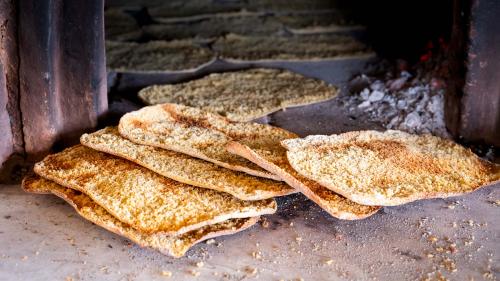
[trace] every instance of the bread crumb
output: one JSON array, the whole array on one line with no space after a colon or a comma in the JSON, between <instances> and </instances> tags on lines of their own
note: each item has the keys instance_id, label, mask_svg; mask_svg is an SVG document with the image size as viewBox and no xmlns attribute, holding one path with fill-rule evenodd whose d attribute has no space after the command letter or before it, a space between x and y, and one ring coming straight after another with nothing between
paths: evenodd
<instances>
[{"instance_id":1,"label":"bread crumb","mask_svg":"<svg viewBox=\"0 0 500 281\"><path fill-rule=\"evenodd\" d=\"M435 236L432 235L428 237L427 240L433 243L438 241L438 238Z\"/></svg>"},{"instance_id":2,"label":"bread crumb","mask_svg":"<svg viewBox=\"0 0 500 281\"><path fill-rule=\"evenodd\" d=\"M252 276L256 274L257 274L258 270L255 268L247 266L245 269L245 274L246 272L247 276Z\"/></svg>"},{"instance_id":3,"label":"bread crumb","mask_svg":"<svg viewBox=\"0 0 500 281\"><path fill-rule=\"evenodd\" d=\"M194 270L190 270L189 272L192 276L197 277L200 275L200 272Z\"/></svg>"},{"instance_id":4,"label":"bread crumb","mask_svg":"<svg viewBox=\"0 0 500 281\"><path fill-rule=\"evenodd\" d=\"M172 272L168 271L162 271L161 274L162 276L167 277L171 277L172 276Z\"/></svg>"},{"instance_id":5,"label":"bread crumb","mask_svg":"<svg viewBox=\"0 0 500 281\"><path fill-rule=\"evenodd\" d=\"M196 263L196 267L200 268L204 266L204 263L201 261L200 261Z\"/></svg>"},{"instance_id":6,"label":"bread crumb","mask_svg":"<svg viewBox=\"0 0 500 281\"><path fill-rule=\"evenodd\" d=\"M207 243L205 244L210 245L215 243L215 240L214 239L210 239L205 242Z\"/></svg>"},{"instance_id":7,"label":"bread crumb","mask_svg":"<svg viewBox=\"0 0 500 281\"><path fill-rule=\"evenodd\" d=\"M324 262L326 265L331 265L333 262L333 260L331 259L329 259Z\"/></svg>"},{"instance_id":8,"label":"bread crumb","mask_svg":"<svg viewBox=\"0 0 500 281\"><path fill-rule=\"evenodd\" d=\"M299 236L294 239L298 242L301 242L302 241L302 237Z\"/></svg>"},{"instance_id":9,"label":"bread crumb","mask_svg":"<svg viewBox=\"0 0 500 281\"><path fill-rule=\"evenodd\" d=\"M449 245L449 250L451 253L455 253L457 251L456 246L456 245L457 244L453 243Z\"/></svg>"},{"instance_id":10,"label":"bread crumb","mask_svg":"<svg viewBox=\"0 0 500 281\"><path fill-rule=\"evenodd\" d=\"M269 221L265 218L263 218L261 222L262 227L264 228L268 228L270 225Z\"/></svg>"},{"instance_id":11,"label":"bread crumb","mask_svg":"<svg viewBox=\"0 0 500 281\"><path fill-rule=\"evenodd\" d=\"M253 253L251 254L253 258L258 260L262 259L261 252L259 251L253 251L255 252L251 252Z\"/></svg>"},{"instance_id":12,"label":"bread crumb","mask_svg":"<svg viewBox=\"0 0 500 281\"><path fill-rule=\"evenodd\" d=\"M494 280L494 277L492 272L485 272L484 274L483 272L483 277L486 279L490 280Z\"/></svg>"},{"instance_id":13,"label":"bread crumb","mask_svg":"<svg viewBox=\"0 0 500 281\"><path fill-rule=\"evenodd\" d=\"M26 261L28 258L28 256L23 256L22 259L24 261Z\"/></svg>"},{"instance_id":14,"label":"bread crumb","mask_svg":"<svg viewBox=\"0 0 500 281\"><path fill-rule=\"evenodd\" d=\"M446 258L442 261L441 266L442 267L443 267L447 270L451 272L456 272L457 270L455 262L449 258Z\"/></svg>"}]
</instances>

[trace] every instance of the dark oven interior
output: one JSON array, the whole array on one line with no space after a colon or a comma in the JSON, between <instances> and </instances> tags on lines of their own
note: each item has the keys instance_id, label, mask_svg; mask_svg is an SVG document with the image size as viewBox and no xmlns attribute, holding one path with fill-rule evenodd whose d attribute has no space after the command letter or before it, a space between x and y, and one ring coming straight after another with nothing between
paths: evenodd
<instances>
[{"instance_id":1,"label":"dark oven interior","mask_svg":"<svg viewBox=\"0 0 500 281\"><path fill-rule=\"evenodd\" d=\"M494 1L471 2L454 0L437 1L388 1L298 0L286 1L248 0L200 0L178 1L136 0L93 0L79 3L23 0L16 4L6 4L1 15L7 20L2 28L3 89L1 102L5 103L7 110L0 119L7 133L1 136L6 144L0 152L3 174L12 176L12 170L20 171L53 150L59 150L76 141L81 133L96 127L115 124L122 115L145 105L137 96L138 91L150 85L180 83L197 79L209 74L255 68L279 68L326 81L338 87L341 93L335 99L318 104L278 111L258 120L287 128L301 135L337 133L357 129L398 129L416 133L429 133L454 139L473 148L476 152L493 160L498 154L496 147L500 146L500 91L498 85L498 56L494 49L500 41L494 11L500 11L500 5ZM29 95L35 89L44 95ZM14 172L16 179L23 172ZM335 126L325 126L335 120Z\"/></svg>"}]
</instances>

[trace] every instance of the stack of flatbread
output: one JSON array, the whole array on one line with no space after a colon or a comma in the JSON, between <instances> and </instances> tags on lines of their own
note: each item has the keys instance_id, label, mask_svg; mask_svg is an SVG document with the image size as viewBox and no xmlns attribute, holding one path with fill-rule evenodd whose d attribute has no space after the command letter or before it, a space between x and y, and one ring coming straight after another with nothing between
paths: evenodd
<instances>
[{"instance_id":1,"label":"stack of flatbread","mask_svg":"<svg viewBox=\"0 0 500 281\"><path fill-rule=\"evenodd\" d=\"M301 192L334 217L352 220L365 218L374 214L383 206L393 206L421 199L454 196L470 192L500 179L500 167L481 159L470 151L450 141L427 135L417 136L397 131L376 132L372 131L354 132L329 136L310 136L302 139L284 129L262 124L234 121L210 111L182 105L168 103L146 107L122 116L118 128L110 127L81 137L81 144L50 156L35 165L36 175L24 179L24 188L29 192L52 193L66 200L85 218L109 230L129 238L140 245L152 247L172 256L181 256L195 243L207 238L236 232L255 224L258 216L276 211L274 197Z\"/></svg>"},{"instance_id":2,"label":"stack of flatbread","mask_svg":"<svg viewBox=\"0 0 500 281\"><path fill-rule=\"evenodd\" d=\"M81 138L81 144L67 149L59 153L47 156L44 160L36 164L34 170L36 174L26 177L23 182L23 187L26 191L34 193L52 193L62 198L75 208L81 216L113 232L126 237L140 245L153 248L171 256L178 257L183 256L192 245L209 238L239 232L255 224L261 215L275 213L277 206L274 197L290 194L296 191L276 176L255 165L246 169L230 169L187 154L146 144L123 137L115 127L109 127L90 134L84 134ZM233 156L241 168L250 163L245 159ZM184 129L179 125L178 130Z\"/></svg>"}]
</instances>

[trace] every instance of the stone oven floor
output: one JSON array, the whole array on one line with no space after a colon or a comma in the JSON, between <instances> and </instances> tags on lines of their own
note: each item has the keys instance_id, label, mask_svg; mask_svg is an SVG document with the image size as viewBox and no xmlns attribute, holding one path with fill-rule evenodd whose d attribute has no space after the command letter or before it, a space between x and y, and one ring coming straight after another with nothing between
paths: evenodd
<instances>
[{"instance_id":1,"label":"stone oven floor","mask_svg":"<svg viewBox=\"0 0 500 281\"><path fill-rule=\"evenodd\" d=\"M0 280L237 280L426 280L438 280L442 277L452 280L496 280L500 278L500 183L461 197L420 201L396 207L386 207L372 217L358 221L342 221L331 217L300 194L279 199L279 213L266 217L267 223L257 225L239 234L217 238L214 243L202 243L194 247L181 259L170 258L148 249L141 248L120 237L81 219L70 206L54 196L25 194L18 185L0 185ZM302 135L317 133L327 134L359 129L376 128L381 126L365 120L363 115L353 115L334 100L311 106L289 109L275 113L261 120L290 129ZM167 272L173 274L170 278L166 276Z\"/></svg>"},{"instance_id":2,"label":"stone oven floor","mask_svg":"<svg viewBox=\"0 0 500 281\"><path fill-rule=\"evenodd\" d=\"M437 280L440 271L448 280L497 280L500 276L500 225L499 221L500 207L492 203L500 199L500 185L493 186L467 196L442 200L433 200L417 202L398 207L385 208L373 217L359 221L341 221L330 217L319 208L299 194L280 201L280 213L266 217L270 225L266 228L259 224L239 234L215 239L213 244L201 243L190 250L185 258L177 259L170 258L148 249L142 249L126 240L80 218L71 207L54 196L25 194L18 185L0 186L0 245L0 280L168 280L161 272L167 271L172 273L171 280L191 280L199 273L197 280L301 280L401 280L424 280L429 272L432 280ZM456 245L452 253L446 253L452 244ZM202 260L203 267L195 266Z\"/></svg>"}]
</instances>

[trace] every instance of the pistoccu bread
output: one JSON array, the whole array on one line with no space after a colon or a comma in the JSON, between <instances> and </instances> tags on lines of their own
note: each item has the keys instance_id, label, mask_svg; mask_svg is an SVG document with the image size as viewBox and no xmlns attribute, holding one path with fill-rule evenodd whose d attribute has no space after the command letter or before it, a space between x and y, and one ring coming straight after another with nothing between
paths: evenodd
<instances>
[{"instance_id":1,"label":"pistoccu bread","mask_svg":"<svg viewBox=\"0 0 500 281\"><path fill-rule=\"evenodd\" d=\"M129 161L122 159L79 145L67 149L62 152L48 156L42 161L36 164L34 170L38 175L62 185L85 193L119 220L144 233L153 233L162 232L170 235L181 234L211 224L217 223L234 218L242 218L274 213L276 209L276 202L272 199L257 201L242 201L228 194L208 189L195 187L168 179Z\"/></svg>"},{"instance_id":2,"label":"pistoccu bread","mask_svg":"<svg viewBox=\"0 0 500 281\"><path fill-rule=\"evenodd\" d=\"M200 187L212 189L228 193L242 200L260 200L288 194L296 192L295 190L283 182L252 176L242 172L230 170L209 162L180 153L159 148L134 143L120 136L117 129L113 127L109 127L90 134L83 134L80 140L82 144L97 150L130 160L157 173L180 182Z\"/></svg>"},{"instance_id":3,"label":"pistoccu bread","mask_svg":"<svg viewBox=\"0 0 500 281\"><path fill-rule=\"evenodd\" d=\"M381 208L374 206L365 206L354 202L324 187L319 184L300 175L290 166L286 158L286 152L282 147L274 150L267 150L254 148L235 142L230 142L227 147L229 151L246 158L275 174L279 176L287 183L301 192L307 197L317 204L332 216L340 219L351 220L363 219L376 213Z\"/></svg>"},{"instance_id":4,"label":"pistoccu bread","mask_svg":"<svg viewBox=\"0 0 500 281\"><path fill-rule=\"evenodd\" d=\"M198 108L219 114L235 121L249 121L286 107L303 105L323 101L334 97L337 93L336 88L321 81L284 70L272 69L251 69L241 71L210 74L202 78L184 83L165 85L155 85L142 89L138 95L145 102L150 105L166 103L175 103Z\"/></svg>"},{"instance_id":5,"label":"pistoccu bread","mask_svg":"<svg viewBox=\"0 0 500 281\"><path fill-rule=\"evenodd\" d=\"M139 231L122 222L113 216L84 193L65 187L37 176L28 176L23 181L23 189L28 192L35 193L51 193L61 198L71 205L81 216L89 221L119 235L123 236L143 247L149 247L159 251L164 254L175 257L181 257L195 244L207 239L219 236L231 234L244 230L253 225L258 221L258 217L232 219L219 223L202 227L177 236L170 236L160 233L146 234Z\"/></svg>"},{"instance_id":6,"label":"pistoccu bread","mask_svg":"<svg viewBox=\"0 0 500 281\"><path fill-rule=\"evenodd\" d=\"M227 152L226 145L229 141L237 141L241 143L271 148L279 146L279 140L298 137L296 135L276 127L254 123L247 123L231 121L225 117L196 108L173 104L163 104L161 105L149 106L124 115L119 122L119 131L121 135L137 143L158 147L179 152L211 162L226 168L244 172L257 176L280 180L280 178L242 157Z\"/></svg>"},{"instance_id":7,"label":"pistoccu bread","mask_svg":"<svg viewBox=\"0 0 500 281\"><path fill-rule=\"evenodd\" d=\"M500 179L500 166L481 159L469 150L451 141L428 135L413 135L400 131L390 130L385 132L369 131L360 131L328 136L311 136L301 139L284 140L282 144L287 150L287 156L290 164L298 173L360 204L389 206L402 204L421 199L432 198L442 198L459 195L470 192Z\"/></svg>"}]
</instances>

